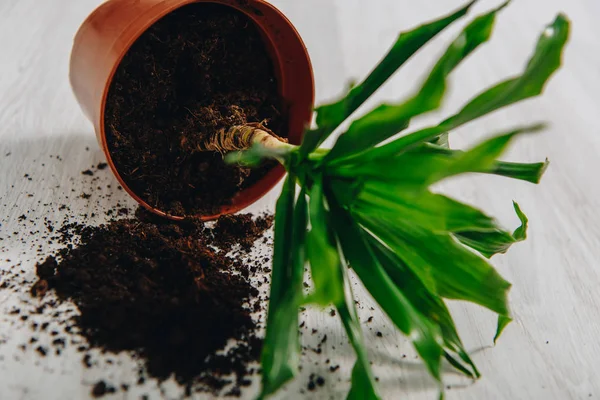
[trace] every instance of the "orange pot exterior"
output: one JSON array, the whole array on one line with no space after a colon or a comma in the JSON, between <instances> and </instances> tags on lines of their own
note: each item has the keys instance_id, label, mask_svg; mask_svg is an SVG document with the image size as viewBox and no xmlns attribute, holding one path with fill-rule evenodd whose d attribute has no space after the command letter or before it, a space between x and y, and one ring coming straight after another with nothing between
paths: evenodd
<instances>
[{"instance_id":1,"label":"orange pot exterior","mask_svg":"<svg viewBox=\"0 0 600 400\"><path fill-rule=\"evenodd\" d=\"M136 39L159 19L178 8L191 3L206 2L223 4L234 8L244 13L255 22L261 33L266 46L271 56L279 84L280 93L289 107L289 141L293 144L300 144L305 126L310 123L314 101L314 81L312 67L305 45L290 21L275 7L261 0L109 0L97 8L83 23L75 37L70 64L70 81L77 100L88 118L93 123L98 141L105 154L111 169L124 189L141 205L152 212L173 219L182 219L182 217L171 216L147 204L127 186L115 165L108 149L104 123L105 104L112 79L122 59ZM285 174L283 167L277 166L270 171L259 182L237 194L231 204L222 207L219 214L199 216L205 220L216 219L219 215L234 213L250 205L270 191Z\"/></svg>"}]
</instances>

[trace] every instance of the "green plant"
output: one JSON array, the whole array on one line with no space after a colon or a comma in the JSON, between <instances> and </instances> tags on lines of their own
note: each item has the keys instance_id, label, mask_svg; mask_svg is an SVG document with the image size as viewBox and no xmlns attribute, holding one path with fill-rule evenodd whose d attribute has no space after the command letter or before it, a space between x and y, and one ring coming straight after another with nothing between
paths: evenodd
<instances>
[{"instance_id":1,"label":"green plant","mask_svg":"<svg viewBox=\"0 0 600 400\"><path fill-rule=\"evenodd\" d=\"M470 9L472 2L454 13L401 34L389 52L365 80L351 89L338 101L317 108L317 128L308 130L300 147L271 140L267 145L255 144L247 150L227 154L228 161L252 165L267 157L279 160L289 172L276 207L274 260L266 334L262 359L263 377L262 398L272 394L295 375L299 361L298 307L305 304L335 305L357 356L349 399L378 399L379 395L368 360L348 278L348 266L352 269L397 328L408 336L433 377L441 382L440 364L443 358L467 376L479 378L479 372L464 348L444 299L457 299L480 304L499 315L496 339L511 319L506 298L510 286L485 259L505 251L514 243L526 239L527 219L515 202L514 207L522 225L511 233L500 228L494 219L474 208L430 191L429 186L448 177L470 172L492 174L538 183L548 162L526 164L505 162L496 160L515 136L543 128L539 124L511 129L466 151L453 150L448 147L447 132L505 106L539 95L553 72L559 68L563 49L568 39L569 21L560 14L543 32L523 73L483 91L455 114L438 124L393 138L408 127L412 118L439 108L446 91L448 76L470 53L490 38L496 15L506 4L474 19L446 49L415 94L402 102L381 105L352 122L330 150L317 148L329 136L406 61L427 42ZM315 289L307 297L303 294L302 283L305 264L309 265Z\"/></svg>"}]
</instances>

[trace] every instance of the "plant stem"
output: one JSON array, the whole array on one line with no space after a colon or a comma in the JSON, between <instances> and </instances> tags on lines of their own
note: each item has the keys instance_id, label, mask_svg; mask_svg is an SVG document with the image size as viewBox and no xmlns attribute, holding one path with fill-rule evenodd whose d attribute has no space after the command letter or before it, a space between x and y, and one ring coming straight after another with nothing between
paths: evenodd
<instances>
[{"instance_id":1,"label":"plant stem","mask_svg":"<svg viewBox=\"0 0 600 400\"><path fill-rule=\"evenodd\" d=\"M289 154L296 152L300 149L300 146L289 144L286 139L280 137L270 130L259 123L251 123L247 124L233 126L226 130L222 130L207 140L202 143L198 148L202 151L214 151L219 153L224 156L229 153L228 162L243 164L241 152L251 149L255 145L259 145L269 151L269 157L276 160L287 168L288 159ZM318 148L308 155L308 160L312 162L317 162L323 159L331 149Z\"/></svg>"},{"instance_id":2,"label":"plant stem","mask_svg":"<svg viewBox=\"0 0 600 400\"><path fill-rule=\"evenodd\" d=\"M270 149L292 149L298 147L288 143L271 131L260 124L249 124L232 126L227 130L222 130L203 143L201 147L201 151L215 151L224 154L235 151L246 150L250 149L255 144L259 144Z\"/></svg>"}]
</instances>

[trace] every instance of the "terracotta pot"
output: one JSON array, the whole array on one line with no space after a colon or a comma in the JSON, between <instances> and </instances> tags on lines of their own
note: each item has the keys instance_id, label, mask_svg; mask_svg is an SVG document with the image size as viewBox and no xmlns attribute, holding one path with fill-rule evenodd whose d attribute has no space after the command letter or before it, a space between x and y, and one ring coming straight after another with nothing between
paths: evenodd
<instances>
[{"instance_id":1,"label":"terracotta pot","mask_svg":"<svg viewBox=\"0 0 600 400\"><path fill-rule=\"evenodd\" d=\"M241 11L254 21L259 29L272 60L281 95L289 106L289 142L295 144L300 144L305 126L311 121L314 98L314 79L310 60L304 44L298 33L289 20L273 6L261 0L109 0L100 6L85 20L75 37L70 64L70 81L76 97L85 114L93 123L98 141L105 154L111 169L124 189L138 202L147 209L157 214L173 219L181 219L181 217L171 216L147 204L127 186L115 165L108 149L104 121L106 99L112 79L123 57L138 37L160 18L185 5L197 2L207 2L223 4ZM207 221L221 215L236 212L255 202L275 186L286 171L279 165L270 171L259 182L237 194L231 204L224 205L218 214L199 216Z\"/></svg>"}]
</instances>

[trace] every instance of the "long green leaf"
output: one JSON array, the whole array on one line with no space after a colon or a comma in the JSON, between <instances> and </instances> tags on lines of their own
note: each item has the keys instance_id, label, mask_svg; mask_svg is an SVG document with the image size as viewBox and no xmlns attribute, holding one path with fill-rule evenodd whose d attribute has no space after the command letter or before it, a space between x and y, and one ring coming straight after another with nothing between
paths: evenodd
<instances>
[{"instance_id":1,"label":"long green leaf","mask_svg":"<svg viewBox=\"0 0 600 400\"><path fill-rule=\"evenodd\" d=\"M343 301L344 297L341 262L336 240L331 228L327 223L328 217L325 208L325 203L322 184L322 178L318 177L314 183L310 192L310 217L311 229L307 237L306 248L315 290L307 299L306 303L315 303L320 305L337 304Z\"/></svg>"},{"instance_id":2,"label":"long green leaf","mask_svg":"<svg viewBox=\"0 0 600 400\"><path fill-rule=\"evenodd\" d=\"M505 150L512 139L518 135L525 133L537 132L544 128L543 123L515 129L507 133L499 135L485 141L471 149L458 155L453 162L432 174L426 183L428 186L445 178L469 172L479 172L491 170L496 164L496 158L500 156Z\"/></svg>"},{"instance_id":3,"label":"long green leaf","mask_svg":"<svg viewBox=\"0 0 600 400\"><path fill-rule=\"evenodd\" d=\"M398 328L411 339L417 351L422 358L431 374L439 381L440 377L440 362L442 354L441 344L442 340L439 328L418 311L412 305L389 277L366 243L364 237L364 233L349 214L337 206L332 206L332 220L345 257L370 293Z\"/></svg>"},{"instance_id":4,"label":"long green leaf","mask_svg":"<svg viewBox=\"0 0 600 400\"><path fill-rule=\"evenodd\" d=\"M475 365L468 355L456 330L454 322L446 306L441 298L431 292L427 288L414 272L390 249L386 247L372 235L367 235L367 241L372 251L390 277L411 303L416 308L431 321L439 325L444 340L445 356L450 363L462 372L471 377L478 377L479 373ZM458 355L458 361L451 353ZM461 359L467 364L464 366Z\"/></svg>"},{"instance_id":5,"label":"long green leaf","mask_svg":"<svg viewBox=\"0 0 600 400\"><path fill-rule=\"evenodd\" d=\"M396 104L382 104L361 118L354 121L346 132L340 136L330 153L325 157L325 161L358 153L369 148L398 133L407 127L411 118L439 108L446 91L448 75L480 45L484 43L490 38L495 19L496 13L508 4L505 3L498 8L477 18L468 25L451 44L440 58L416 94L406 101ZM345 103L341 103L338 107L343 107Z\"/></svg>"},{"instance_id":6,"label":"long green leaf","mask_svg":"<svg viewBox=\"0 0 600 400\"><path fill-rule=\"evenodd\" d=\"M440 194L434 194L428 191L422 192L418 195L410 194L406 195L403 191L379 182L368 182L363 185L363 189L351 206L353 211L363 213L394 222L415 225L434 232L487 231L494 231L499 228L496 221L479 210Z\"/></svg>"},{"instance_id":7,"label":"long green leaf","mask_svg":"<svg viewBox=\"0 0 600 400\"><path fill-rule=\"evenodd\" d=\"M351 344L355 351L357 358L352 373L352 384L351 389L347 397L348 400L378 400L380 398L371 368L363 338L363 336L355 306L352 289L350 285L346 271L342 269L342 277L345 295L336 305L338 313L346 331Z\"/></svg>"},{"instance_id":8,"label":"long green leaf","mask_svg":"<svg viewBox=\"0 0 600 400\"><path fill-rule=\"evenodd\" d=\"M298 308L301 294L305 258L303 252L305 235L307 223L307 206L305 192L302 191L294 208L295 188L295 178L291 173L285 181L280 198L277 203L275 222L273 266L266 335L264 342L261 361L263 370L261 399L273 393L294 376L298 369L300 348L298 326Z\"/></svg>"},{"instance_id":9,"label":"long green leaf","mask_svg":"<svg viewBox=\"0 0 600 400\"><path fill-rule=\"evenodd\" d=\"M371 159L384 158L398 154L417 144L433 139L438 135L456 128L464 124L501 108L541 94L548 80L561 64L562 53L569 36L569 22L565 16L561 14L556 17L554 22L546 28L539 39L535 50L524 71L521 75L503 82L483 92L472 100L458 113L442 122L437 126L425 128L397 139L387 144L367 151L361 157Z\"/></svg>"},{"instance_id":10,"label":"long green leaf","mask_svg":"<svg viewBox=\"0 0 600 400\"><path fill-rule=\"evenodd\" d=\"M442 148L428 144L420 145L401 154L383 159L376 159L358 163L350 162L332 167L330 174L340 177L349 177L362 178L367 181L377 181L386 183L388 187L401 191L407 194L413 192L419 193L425 190L431 185L445 178L465 173L489 173L510 176L506 171L498 171L507 168L507 164L496 160L515 136L525 133L536 132L542 129L545 125L538 124L525 127L516 128L507 133L503 133L487 140L467 151L459 151ZM541 172L542 165L520 164L513 163L513 171L517 171L517 165L520 171L515 177L534 181L539 179Z\"/></svg>"},{"instance_id":11,"label":"long green leaf","mask_svg":"<svg viewBox=\"0 0 600 400\"><path fill-rule=\"evenodd\" d=\"M544 162L532 163L519 163L496 160L488 170L482 170L477 172L497 175L526 181L535 184L539 183L550 162L546 159ZM444 158L447 163L451 162L453 157L457 156L465 152L461 150L454 150L443 146L435 145L431 143L425 143L410 149L395 157L402 157L405 155L413 155L413 160L422 160L433 155L438 157L434 162L442 162ZM424 166L426 160L416 166L418 167ZM386 160L378 160L379 163ZM426 175L424 171L422 175Z\"/></svg>"},{"instance_id":12,"label":"long green leaf","mask_svg":"<svg viewBox=\"0 0 600 400\"><path fill-rule=\"evenodd\" d=\"M540 182L541 178L549 165L547 158L544 162L532 163L519 163L496 160L494 164L486 171L478 171L484 173L493 174L526 181L536 184ZM429 143L424 144L404 152L400 156L407 154L415 153L417 157L423 158L435 154L439 156L446 156L449 163L451 156L457 156L464 152L461 150L455 150L442 146L436 145Z\"/></svg>"},{"instance_id":13,"label":"long green leaf","mask_svg":"<svg viewBox=\"0 0 600 400\"><path fill-rule=\"evenodd\" d=\"M426 287L434 293L438 293L438 279L444 279L434 275L434 268L421 259L418 252L419 247L412 243L405 243L396 231L404 226L414 227L403 234L409 238L413 230L442 238L446 232L455 232L456 239L488 256L486 246L498 243L503 247L499 251L505 251L515 240L511 234L502 230L497 224L495 220L476 209L441 195L424 192L419 196L404 196L403 191L395 191L384 184L373 182L367 182L358 196L352 203L347 205L353 213L386 222L378 228L377 234L402 257L411 257L405 252L410 252L415 259L415 263L422 263L414 271ZM478 279L487 279L489 271L493 271L484 261L459 246L448 236L444 242L450 251L457 252L480 268L483 273ZM505 299L504 281L496 275L498 286L495 294L502 303ZM440 249L438 268L444 268L444 250ZM479 297L471 301L484 302L487 293L479 293ZM417 236L416 240L423 240L422 246L427 247L426 241ZM469 277L469 271L460 271ZM475 295L477 291L473 290L469 296ZM495 310L499 309L499 304L495 303ZM450 257L455 254L450 253L445 256Z\"/></svg>"},{"instance_id":14,"label":"long green leaf","mask_svg":"<svg viewBox=\"0 0 600 400\"><path fill-rule=\"evenodd\" d=\"M306 133L301 148L301 155L306 156L317 147L345 120L394 74L404 63L424 45L452 23L466 14L475 1L471 1L463 7L455 12L439 19L415 28L409 31L401 33L391 49L364 81L350 90L348 94L338 101L317 108L317 124L319 128Z\"/></svg>"},{"instance_id":15,"label":"long green leaf","mask_svg":"<svg viewBox=\"0 0 600 400\"><path fill-rule=\"evenodd\" d=\"M445 298L469 301L485 307L499 314L508 315L507 293L511 285L505 280L483 259L459 244L448 234L436 234L412 225L409 220L404 224L391 224L387 221L367 215L355 213L356 218L370 231L378 237L391 248L420 277L425 270L435 283L435 293Z\"/></svg>"},{"instance_id":16,"label":"long green leaf","mask_svg":"<svg viewBox=\"0 0 600 400\"><path fill-rule=\"evenodd\" d=\"M401 191L407 195L413 193L417 194L428 188L425 184L433 173L448 167L456 159L456 154L450 150L449 154L437 151L437 146L421 145L399 155L384 159L368 160L364 162L355 162L351 161L341 164L333 164L328 167L328 174L333 177L348 179L361 179L367 182L375 181L384 183L395 190Z\"/></svg>"}]
</instances>

